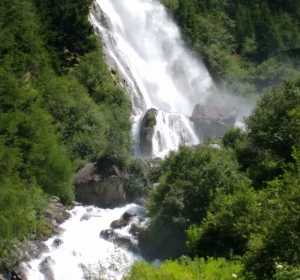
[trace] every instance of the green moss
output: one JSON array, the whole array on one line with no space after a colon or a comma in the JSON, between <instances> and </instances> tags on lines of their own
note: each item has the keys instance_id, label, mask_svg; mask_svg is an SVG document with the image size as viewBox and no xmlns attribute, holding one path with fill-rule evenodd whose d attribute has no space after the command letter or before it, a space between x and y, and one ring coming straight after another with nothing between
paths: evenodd
<instances>
[{"instance_id":1,"label":"green moss","mask_svg":"<svg viewBox=\"0 0 300 280\"><path fill-rule=\"evenodd\" d=\"M156 117L156 113L154 109L150 109L149 114L148 112L146 123L144 129L145 132L149 132L154 128L157 123Z\"/></svg>"}]
</instances>

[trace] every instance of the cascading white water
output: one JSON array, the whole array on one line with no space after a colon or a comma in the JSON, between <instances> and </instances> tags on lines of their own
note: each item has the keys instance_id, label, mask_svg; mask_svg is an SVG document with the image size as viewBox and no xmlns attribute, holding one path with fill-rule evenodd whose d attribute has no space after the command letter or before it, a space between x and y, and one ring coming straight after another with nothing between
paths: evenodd
<instances>
[{"instance_id":1,"label":"cascading white water","mask_svg":"<svg viewBox=\"0 0 300 280\"><path fill-rule=\"evenodd\" d=\"M108 267L110 263L109 256L114 254L115 246L111 241L107 241L99 237L101 230L109 229L110 223L114 220L119 219L124 212L130 210L140 216L144 213L143 207L134 204L130 204L124 207L112 209L102 209L91 206L77 206L70 212L72 216L62 225L63 231L60 236L56 236L45 242L49 249L49 251L45 253L39 258L23 265L27 271L28 280L48 280L52 279L59 280L76 280L83 279L83 272L81 267L82 263L86 266L90 264L95 265L100 261L102 265ZM126 255L129 264L136 260L142 259L139 255L130 252L123 249L118 249L116 258L120 257L120 253ZM121 230L116 231L127 236L129 235L129 225ZM58 238L61 242L60 246L55 246L54 240ZM119 260L112 260L113 263ZM42 265L46 260L46 265Z\"/></svg>"},{"instance_id":2,"label":"cascading white water","mask_svg":"<svg viewBox=\"0 0 300 280\"><path fill-rule=\"evenodd\" d=\"M212 81L206 69L198 58L188 51L181 39L179 30L169 17L161 4L155 0L96 0L90 18L95 28L95 32L101 37L107 62L111 68L117 68L121 79L131 97L134 116L133 128L135 140L139 142L139 135L142 119L148 109L156 108L156 124L154 129L152 145L152 157L163 157L171 150L175 150L180 144L189 145L197 144L199 141L194 132L192 124L187 116L191 114L195 104L203 102L213 85ZM99 237L100 231L108 228L113 220L118 219L125 211L132 210L138 214L142 214L143 208L133 204L111 210L97 208L92 206L76 207L71 211L71 218L62 225L64 230L61 234L46 241L50 251L43 254L37 259L24 264L27 271L28 280L45 280L60 279L77 280L82 279L83 275L81 265L96 264L99 260L105 266L107 259L114 251L114 244ZM130 262L142 258L137 254L123 250ZM125 228L118 232L128 235L129 227ZM138 144L135 148L135 155L141 156ZM57 238L63 243L54 246Z\"/></svg>"},{"instance_id":3,"label":"cascading white water","mask_svg":"<svg viewBox=\"0 0 300 280\"><path fill-rule=\"evenodd\" d=\"M200 60L185 47L177 27L167 14L163 6L157 0L96 0L98 7L94 4L94 11L91 15L91 21L101 37L104 44L107 59L111 67L116 67L124 78L131 96L135 117L134 133L136 142L139 142L140 121L146 111L151 108L159 110L156 116L158 125L155 129L155 136L153 140L153 157L166 155L168 151L176 149L179 144L196 145L199 141L193 130L193 125L186 116L191 115L194 106L198 103L202 103L213 86L212 80L208 72ZM135 148L136 156L140 156L138 148ZM177 129L174 129L174 123L178 120Z\"/></svg>"},{"instance_id":4,"label":"cascading white water","mask_svg":"<svg viewBox=\"0 0 300 280\"><path fill-rule=\"evenodd\" d=\"M167 113L161 110L157 111L157 123L154 130L153 145L153 153L155 156L162 157L166 156L170 150L176 150L180 144L188 145L192 145L198 143L198 139L195 135L189 120L181 114L175 113ZM169 133L160 133L165 131Z\"/></svg>"}]
</instances>

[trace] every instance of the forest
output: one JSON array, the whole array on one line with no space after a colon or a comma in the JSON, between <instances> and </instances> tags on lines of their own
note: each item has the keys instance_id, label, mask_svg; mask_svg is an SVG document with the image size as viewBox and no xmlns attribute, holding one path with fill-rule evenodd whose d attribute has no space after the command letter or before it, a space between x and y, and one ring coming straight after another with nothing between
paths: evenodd
<instances>
[{"instance_id":1,"label":"forest","mask_svg":"<svg viewBox=\"0 0 300 280\"><path fill-rule=\"evenodd\" d=\"M249 117L245 119L246 129L231 128L222 138L210 139L200 147L180 147L178 152L171 152L166 159L155 163L149 172L151 180L159 184L151 193L146 207L151 218L147 234L154 246L165 252L165 262L158 268L143 262L134 264L124 276L124 280L171 279L254 279L295 280L300 278L300 218L300 83L299 74L300 60L293 55L293 50L300 48L300 0L250 0L161 0L179 27L188 46L203 59L221 92L229 92L258 102ZM44 216L48 196L57 196L66 204L75 199L72 181L73 173L88 162L109 158L130 169L132 142L130 116L130 100L119 85L118 78L110 72L103 58L101 42L94 35L88 16L92 0L42 0L1 0L0 8L0 193L0 269L11 269L16 263L13 247L29 239L49 235ZM211 148L212 143L220 145L220 149ZM103 279L96 275L93 279Z\"/></svg>"},{"instance_id":2,"label":"forest","mask_svg":"<svg viewBox=\"0 0 300 280\"><path fill-rule=\"evenodd\" d=\"M289 0L285 1L275 0L251 0L247 1L239 0L161 0L179 26L187 44L198 54L202 57L211 74L221 90L256 100L264 93L283 82L298 77L299 61L287 56L286 52L300 47L299 23L300 5L300 0Z\"/></svg>"}]
</instances>

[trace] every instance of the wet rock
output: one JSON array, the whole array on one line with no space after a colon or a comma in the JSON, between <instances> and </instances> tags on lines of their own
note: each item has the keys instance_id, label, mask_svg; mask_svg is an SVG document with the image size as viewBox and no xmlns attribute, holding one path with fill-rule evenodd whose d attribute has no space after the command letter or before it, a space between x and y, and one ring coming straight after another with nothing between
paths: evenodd
<instances>
[{"instance_id":1,"label":"wet rock","mask_svg":"<svg viewBox=\"0 0 300 280\"><path fill-rule=\"evenodd\" d=\"M156 114L157 110L153 108L150 108L145 114L141 122L140 133L140 141L139 146L142 154L147 157L151 157L153 153L152 139L153 139L154 134L154 130L156 123Z\"/></svg>"},{"instance_id":2,"label":"wet rock","mask_svg":"<svg viewBox=\"0 0 300 280\"><path fill-rule=\"evenodd\" d=\"M56 248L60 247L63 243L63 241L61 239L57 238L53 241L52 246L52 247Z\"/></svg>"},{"instance_id":3,"label":"wet rock","mask_svg":"<svg viewBox=\"0 0 300 280\"><path fill-rule=\"evenodd\" d=\"M35 259L39 258L42 254L49 251L49 249L47 245L43 242L39 240L35 241L32 241L27 243L26 246L24 253L24 254L21 260L24 262L30 261L31 259Z\"/></svg>"},{"instance_id":4,"label":"wet rock","mask_svg":"<svg viewBox=\"0 0 300 280\"><path fill-rule=\"evenodd\" d=\"M121 217L121 219L128 220L129 220L135 216L137 215L132 211L128 210L130 211L126 211Z\"/></svg>"},{"instance_id":5,"label":"wet rock","mask_svg":"<svg viewBox=\"0 0 300 280\"><path fill-rule=\"evenodd\" d=\"M75 258L77 255L76 251L72 251L71 253Z\"/></svg>"},{"instance_id":6,"label":"wet rock","mask_svg":"<svg viewBox=\"0 0 300 280\"><path fill-rule=\"evenodd\" d=\"M15 273L18 275L19 279L25 280L29 280L27 276L28 271L24 264L25 263L21 263L18 267L15 268ZM17 277L16 279L18 279Z\"/></svg>"},{"instance_id":7,"label":"wet rock","mask_svg":"<svg viewBox=\"0 0 300 280\"><path fill-rule=\"evenodd\" d=\"M91 204L103 208L112 208L120 206L126 203L125 189L129 179L128 173L122 171L115 165L104 165L98 162L99 163L90 163L85 166L80 170L76 174L74 178L75 188L75 194L77 201L86 204Z\"/></svg>"},{"instance_id":8,"label":"wet rock","mask_svg":"<svg viewBox=\"0 0 300 280\"><path fill-rule=\"evenodd\" d=\"M75 201L71 201L67 208L69 210L73 210L74 208L74 207L78 206L82 206L82 203L77 202Z\"/></svg>"},{"instance_id":9,"label":"wet rock","mask_svg":"<svg viewBox=\"0 0 300 280\"><path fill-rule=\"evenodd\" d=\"M7 272L0 272L0 280L8 280L9 278L9 274L8 276Z\"/></svg>"},{"instance_id":10,"label":"wet rock","mask_svg":"<svg viewBox=\"0 0 300 280\"><path fill-rule=\"evenodd\" d=\"M75 207L76 206L82 206L82 203L77 202L75 201L71 201L71 203L70 204Z\"/></svg>"},{"instance_id":11,"label":"wet rock","mask_svg":"<svg viewBox=\"0 0 300 280\"><path fill-rule=\"evenodd\" d=\"M111 229L105 229L107 230L102 230L100 233L100 238L110 241L117 245L129 250L136 252L136 246L132 243L132 239L131 236L123 235Z\"/></svg>"},{"instance_id":12,"label":"wet rock","mask_svg":"<svg viewBox=\"0 0 300 280\"><path fill-rule=\"evenodd\" d=\"M209 102L210 103L197 104L194 109L192 115L190 119L194 123L197 134L200 140L204 141L208 138L214 136L222 136L225 132L227 130L235 124L237 115L237 111L234 109L220 104Z\"/></svg>"},{"instance_id":13,"label":"wet rock","mask_svg":"<svg viewBox=\"0 0 300 280\"><path fill-rule=\"evenodd\" d=\"M89 219L93 216L91 214L87 213L86 213L81 217L80 221L86 221L91 220Z\"/></svg>"},{"instance_id":14,"label":"wet rock","mask_svg":"<svg viewBox=\"0 0 300 280\"><path fill-rule=\"evenodd\" d=\"M125 249L130 249L132 248L131 237L129 236L123 235L119 233L114 232L114 235L113 242L118 245L127 248Z\"/></svg>"},{"instance_id":15,"label":"wet rock","mask_svg":"<svg viewBox=\"0 0 300 280\"><path fill-rule=\"evenodd\" d=\"M93 217L100 217L102 216L98 213L92 213L92 208L90 212L90 209L85 210L89 213L87 213L83 214L83 215L80 220L81 221L87 221L91 219Z\"/></svg>"},{"instance_id":16,"label":"wet rock","mask_svg":"<svg viewBox=\"0 0 300 280\"><path fill-rule=\"evenodd\" d=\"M46 214L45 215L50 221L53 220L58 224L60 224L62 223L69 218L70 218L70 213L66 211L66 207L62 204L58 202L50 202L46 210Z\"/></svg>"},{"instance_id":17,"label":"wet rock","mask_svg":"<svg viewBox=\"0 0 300 280\"><path fill-rule=\"evenodd\" d=\"M119 229L128 225L131 221L131 220L136 214L131 211L126 211L121 217L120 219L116 220L113 221L110 225L111 228L115 229Z\"/></svg>"},{"instance_id":18,"label":"wet rock","mask_svg":"<svg viewBox=\"0 0 300 280\"><path fill-rule=\"evenodd\" d=\"M55 280L54 273L52 267L55 263L55 261L49 256L48 255L39 265L39 271L44 275L44 279L47 280Z\"/></svg>"},{"instance_id":19,"label":"wet rock","mask_svg":"<svg viewBox=\"0 0 300 280\"><path fill-rule=\"evenodd\" d=\"M113 238L114 234L114 230L110 229L104 229L106 230L102 230L100 233L100 238L102 238L106 240L109 240Z\"/></svg>"},{"instance_id":20,"label":"wet rock","mask_svg":"<svg viewBox=\"0 0 300 280\"><path fill-rule=\"evenodd\" d=\"M114 220L110 225L111 228L115 229L119 229L128 225L129 225L130 221L131 220L117 219L119 220Z\"/></svg>"},{"instance_id":21,"label":"wet rock","mask_svg":"<svg viewBox=\"0 0 300 280\"><path fill-rule=\"evenodd\" d=\"M137 236L141 231L145 229L145 227L137 223L133 223L132 222L131 227L129 232L134 236Z\"/></svg>"},{"instance_id":22,"label":"wet rock","mask_svg":"<svg viewBox=\"0 0 300 280\"><path fill-rule=\"evenodd\" d=\"M59 203L60 201L60 199L59 198L55 196L51 196L49 199L49 202L52 203Z\"/></svg>"}]
</instances>

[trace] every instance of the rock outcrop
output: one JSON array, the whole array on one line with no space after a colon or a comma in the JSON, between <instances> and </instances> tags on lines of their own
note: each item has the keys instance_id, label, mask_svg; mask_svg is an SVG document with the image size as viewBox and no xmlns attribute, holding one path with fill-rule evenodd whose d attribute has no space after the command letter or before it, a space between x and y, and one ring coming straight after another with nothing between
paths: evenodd
<instances>
[{"instance_id":1,"label":"rock outcrop","mask_svg":"<svg viewBox=\"0 0 300 280\"><path fill-rule=\"evenodd\" d=\"M96 163L90 163L85 166L75 174L74 180L75 186L75 192L76 200L84 204L89 204L97 206L103 208L111 208L116 207L122 205L126 203L126 198L125 191L129 178L127 173L122 171L115 165L109 165L105 166L98 162Z\"/></svg>"},{"instance_id":2,"label":"rock outcrop","mask_svg":"<svg viewBox=\"0 0 300 280\"><path fill-rule=\"evenodd\" d=\"M208 138L214 136L222 136L225 132L228 129L234 125L236 121L237 113L235 109L218 104L214 103L206 103L202 104L197 104L194 109L192 115L190 119L194 123L196 131L200 141L204 141Z\"/></svg>"},{"instance_id":3,"label":"rock outcrop","mask_svg":"<svg viewBox=\"0 0 300 280\"><path fill-rule=\"evenodd\" d=\"M139 236L137 235L145 229L145 227L140 224L136 223L132 223L131 226L130 230L129 232L134 236Z\"/></svg>"},{"instance_id":4,"label":"rock outcrop","mask_svg":"<svg viewBox=\"0 0 300 280\"><path fill-rule=\"evenodd\" d=\"M151 157L153 152L152 141L154 134L154 130L156 123L156 114L157 110L153 108L147 111L144 116L141 122L140 133L140 140L139 144L140 150L143 155L147 157Z\"/></svg>"},{"instance_id":5,"label":"rock outcrop","mask_svg":"<svg viewBox=\"0 0 300 280\"><path fill-rule=\"evenodd\" d=\"M48 255L39 265L39 271L44 275L44 279L47 280L55 280L55 278L53 270L52 265L55 265L55 261L49 256Z\"/></svg>"},{"instance_id":6,"label":"rock outcrop","mask_svg":"<svg viewBox=\"0 0 300 280\"><path fill-rule=\"evenodd\" d=\"M49 249L47 245L43 242L39 240L35 240L37 241L31 241L26 244L26 246L23 257L21 260L21 261L26 262L30 261L30 260L39 258L42 254L49 251Z\"/></svg>"},{"instance_id":7,"label":"rock outcrop","mask_svg":"<svg viewBox=\"0 0 300 280\"><path fill-rule=\"evenodd\" d=\"M136 252L137 248L132 240L131 236L127 235L124 235L111 229L101 230L99 237L112 242L117 245L129 250Z\"/></svg>"},{"instance_id":8,"label":"rock outcrop","mask_svg":"<svg viewBox=\"0 0 300 280\"><path fill-rule=\"evenodd\" d=\"M60 199L57 197L52 196L49 201L46 211L45 215L47 224L49 231L45 236L41 238L42 241L46 241L52 234L58 234L61 232L61 228L58 226L70 217L70 213L68 212L66 207L61 203L60 204Z\"/></svg>"},{"instance_id":9,"label":"rock outcrop","mask_svg":"<svg viewBox=\"0 0 300 280\"><path fill-rule=\"evenodd\" d=\"M131 211L126 211L122 216L120 219L116 220L113 221L110 225L111 228L115 229L119 229L128 225L131 221L131 220L136 214Z\"/></svg>"}]
</instances>

